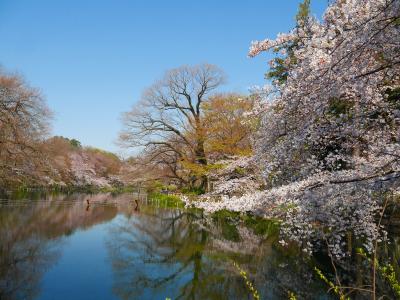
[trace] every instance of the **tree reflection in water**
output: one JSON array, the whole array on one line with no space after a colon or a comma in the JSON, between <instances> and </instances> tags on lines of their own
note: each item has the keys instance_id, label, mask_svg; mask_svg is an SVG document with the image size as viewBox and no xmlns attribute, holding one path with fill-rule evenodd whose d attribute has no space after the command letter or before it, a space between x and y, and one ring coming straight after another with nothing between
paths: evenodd
<instances>
[{"instance_id":1,"label":"tree reflection in water","mask_svg":"<svg viewBox=\"0 0 400 300\"><path fill-rule=\"evenodd\" d=\"M76 194L71 196L61 195L34 200L1 200L0 207L0 300L35 299L40 293L40 286L43 275L60 257L64 239L80 228L88 228L100 222L113 219L117 213L116 207L110 206L94 206L87 210L85 200L89 197L98 203L106 201L110 196L104 194L95 196Z\"/></svg>"},{"instance_id":2,"label":"tree reflection in water","mask_svg":"<svg viewBox=\"0 0 400 300\"><path fill-rule=\"evenodd\" d=\"M313 281L313 266L303 261L300 253L291 251L285 255L275 247L276 236L257 236L250 229L238 226L238 236L230 240L223 236L224 225L212 219L204 219L199 212L154 208L142 207L141 213L121 219L111 230L107 243L114 272L114 293L123 299L164 299L168 296L172 299L251 299L251 294L247 289L242 278L232 264L233 260L237 262L250 272L251 278L264 299L286 299L289 290L298 292L304 298L326 294L321 283Z\"/></svg>"},{"instance_id":3,"label":"tree reflection in water","mask_svg":"<svg viewBox=\"0 0 400 300\"><path fill-rule=\"evenodd\" d=\"M47 268L53 264L59 256L58 241L47 241L38 236L32 236L25 240L20 240L8 239L1 235L0 258L0 299L34 299L39 293L39 285L42 277Z\"/></svg>"},{"instance_id":4,"label":"tree reflection in water","mask_svg":"<svg viewBox=\"0 0 400 300\"><path fill-rule=\"evenodd\" d=\"M120 222L112 229L108 245L115 275L115 293L123 299L144 299L151 295L156 299L162 299L168 296L174 299L223 299L227 298L234 299L246 299L248 294L239 277L233 272L226 272L225 261L213 260L207 248L210 233L196 224L202 216L198 213L178 210L155 209L148 207L142 207L141 213Z\"/></svg>"},{"instance_id":5,"label":"tree reflection in water","mask_svg":"<svg viewBox=\"0 0 400 300\"><path fill-rule=\"evenodd\" d=\"M88 195L56 196L43 201L15 202L11 205L0 204L0 299L15 300L40 298L42 277L59 258L65 241L69 241L76 229L90 230L95 224L106 223L106 226L98 227L92 232L106 236L105 246L109 261L92 259L93 264L101 265L101 271L110 282L104 282L104 286L113 286L113 294L122 299L223 299L251 299L251 294L248 290L243 279L233 265L233 260L246 272L263 299L288 299L288 291L296 292L297 299L328 299L326 285L315 276L314 266L318 266L330 279L334 276L325 255L316 255L312 258L303 255L301 249L294 247L282 248L278 242L278 231L275 225L266 221L262 223L241 221L224 215L220 217L204 217L201 212L174 208L163 208L141 202L139 210L132 195L121 195L114 197L108 194ZM340 270L344 282L352 286L369 283L370 267L363 260L353 260ZM391 246L383 249L380 255L391 257L393 266L398 270L400 255L398 233ZM95 282L85 291L90 293L98 289L103 282ZM65 280L62 273L55 273L54 283ZM82 240L75 239L78 249ZM79 286L71 286L80 294ZM73 272L82 272L78 265ZM91 294L81 294L83 300ZM77 256L87 254L84 249ZM111 261L112 269L106 266Z\"/></svg>"},{"instance_id":6,"label":"tree reflection in water","mask_svg":"<svg viewBox=\"0 0 400 300\"><path fill-rule=\"evenodd\" d=\"M7 208L7 210L0 209L0 299L33 299L38 296L40 289L40 282L42 277L45 272L58 258L60 254L60 247L61 239L49 239L36 232L35 227L38 216L32 208L23 207Z\"/></svg>"}]
</instances>

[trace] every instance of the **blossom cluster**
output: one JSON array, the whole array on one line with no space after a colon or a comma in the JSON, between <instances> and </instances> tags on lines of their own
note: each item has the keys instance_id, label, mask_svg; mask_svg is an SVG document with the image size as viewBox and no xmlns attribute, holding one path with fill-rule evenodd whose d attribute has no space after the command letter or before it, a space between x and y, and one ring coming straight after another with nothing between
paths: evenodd
<instances>
[{"instance_id":1,"label":"blossom cluster","mask_svg":"<svg viewBox=\"0 0 400 300\"><path fill-rule=\"evenodd\" d=\"M99 174L97 174L94 162L90 158L87 154L83 153L70 153L69 157L71 166L71 171L78 185L92 185L102 187L109 187L110 185L109 179L104 177Z\"/></svg>"}]
</instances>

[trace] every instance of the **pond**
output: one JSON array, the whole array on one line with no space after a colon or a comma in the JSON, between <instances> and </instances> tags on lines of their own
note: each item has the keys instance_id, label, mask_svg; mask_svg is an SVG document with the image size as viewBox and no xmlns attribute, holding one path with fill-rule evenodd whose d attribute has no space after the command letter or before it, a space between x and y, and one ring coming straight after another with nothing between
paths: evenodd
<instances>
[{"instance_id":1,"label":"pond","mask_svg":"<svg viewBox=\"0 0 400 300\"><path fill-rule=\"evenodd\" d=\"M314 267L319 261L305 257L296 247L282 248L278 242L278 226L274 223L259 223L249 220L239 223L224 216L205 218L201 211L187 210L170 203L153 201L144 196L136 202L138 195L128 194L113 195L109 194L72 194L68 195L42 195L24 199L10 200L2 199L0 203L0 299L167 299L254 299L238 267L244 270L262 299L288 299L288 294L291 290L298 295L298 299L330 299L326 294L327 286L315 277Z\"/></svg>"}]
</instances>

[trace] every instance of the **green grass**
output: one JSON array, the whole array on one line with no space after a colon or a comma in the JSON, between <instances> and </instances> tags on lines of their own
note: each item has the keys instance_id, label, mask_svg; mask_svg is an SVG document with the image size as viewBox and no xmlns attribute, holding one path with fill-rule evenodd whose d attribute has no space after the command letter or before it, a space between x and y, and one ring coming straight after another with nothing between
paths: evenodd
<instances>
[{"instance_id":1,"label":"green grass","mask_svg":"<svg viewBox=\"0 0 400 300\"><path fill-rule=\"evenodd\" d=\"M185 206L181 199L178 196L165 194L157 193L151 193L148 195L148 199L151 201L156 201L161 205L165 207L182 208Z\"/></svg>"},{"instance_id":2,"label":"green grass","mask_svg":"<svg viewBox=\"0 0 400 300\"><path fill-rule=\"evenodd\" d=\"M200 195L205 193L205 190L203 188L199 187L190 187L192 188L187 187L186 188L182 188L181 192L186 195Z\"/></svg>"}]
</instances>

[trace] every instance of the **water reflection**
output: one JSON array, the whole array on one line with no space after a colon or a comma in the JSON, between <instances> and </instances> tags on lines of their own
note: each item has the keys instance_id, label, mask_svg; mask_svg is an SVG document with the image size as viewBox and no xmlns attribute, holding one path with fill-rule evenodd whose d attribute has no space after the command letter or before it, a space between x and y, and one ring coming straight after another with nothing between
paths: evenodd
<instances>
[{"instance_id":1,"label":"water reflection","mask_svg":"<svg viewBox=\"0 0 400 300\"><path fill-rule=\"evenodd\" d=\"M204 218L201 212L159 207L160 205L137 201L132 195L113 196L108 194L88 195L75 194L52 196L34 201L18 200L3 202L0 208L0 299L41 299L43 289L49 289L42 281L44 274L55 265L62 255L64 246L72 241L85 243L72 238L78 230L91 231L97 224L104 224L105 247L107 251L112 273L110 277L114 295L121 299L164 299L168 297L175 299L250 299L251 295L245 285L243 279L233 265L234 260L250 272L251 278L262 295L274 299L286 299L288 287L301 291L305 282L312 282L310 272L302 270L303 265L293 253L286 256L274 247L276 234L260 236L244 226L233 225L223 219L214 219ZM63 282L62 273L53 272L59 281ZM62 299L63 295L54 295L54 298ZM94 284L92 288L97 289L99 284ZM78 253L84 257L88 253ZM88 295L80 295L83 300ZM76 269L77 274L83 270Z\"/></svg>"},{"instance_id":2,"label":"water reflection","mask_svg":"<svg viewBox=\"0 0 400 300\"><path fill-rule=\"evenodd\" d=\"M314 265L327 269L326 258L316 256L310 260L296 247L283 248L277 243L278 231L274 222L255 223L251 220L240 222L229 217L204 217L201 212L165 207L159 203L150 203L146 201L138 201L136 196L126 194L114 196L109 194L86 195L75 194L49 196L32 200L0 200L0 299L71 299L71 294L64 294L53 288L55 284L74 290L73 299L87 299L102 292L102 299L213 299L252 299L243 279L233 265L233 260L247 271L249 277L261 295L261 299L288 299L288 291L295 292L298 299L328 299L326 285L315 277ZM85 282L65 281L65 270L73 266L76 275L89 272L83 268L94 266L104 275L91 280L84 277ZM348 284L363 283L368 272L356 271L362 267L369 269L360 261L347 265ZM397 262L400 257L400 247L398 241L385 250ZM87 244L96 242L95 252L87 253ZM88 254L91 260L86 264L70 262L88 261ZM83 240L93 236L96 240ZM53 278L47 281L48 274ZM64 259L68 251L68 260Z\"/></svg>"},{"instance_id":3,"label":"water reflection","mask_svg":"<svg viewBox=\"0 0 400 300\"><path fill-rule=\"evenodd\" d=\"M223 299L227 298L244 299L248 297L244 285L235 281L241 280L233 272L227 272L225 267L208 257L206 248L209 243L209 234L205 229L199 228L194 224L202 217L197 214L178 210L143 210L141 214L118 223L113 226L108 244L116 278L115 283L115 292L122 299L143 299L153 295L155 299L162 299L167 296L176 299Z\"/></svg>"},{"instance_id":4,"label":"water reflection","mask_svg":"<svg viewBox=\"0 0 400 300\"><path fill-rule=\"evenodd\" d=\"M77 229L88 229L95 224L113 219L117 213L117 208L110 206L95 206L91 209L84 209L84 201L89 197L99 203L107 201L108 195L98 195L94 197L83 195L73 195L69 196L61 195L35 201L27 200L10 200L2 199L0 203L0 299L34 299L40 296L40 284L43 274L60 258L63 241Z\"/></svg>"},{"instance_id":5,"label":"water reflection","mask_svg":"<svg viewBox=\"0 0 400 300\"><path fill-rule=\"evenodd\" d=\"M60 253L57 241L54 242L45 240L38 235L34 235L24 240L16 240L10 235L6 237L2 234L0 250L0 299L34 299L40 293L39 286L40 280L46 269L56 261Z\"/></svg>"},{"instance_id":6,"label":"water reflection","mask_svg":"<svg viewBox=\"0 0 400 300\"><path fill-rule=\"evenodd\" d=\"M313 278L312 265L308 265L298 252L282 253L281 249L274 247L277 236L258 236L250 229L239 225L235 226L237 233L230 235L226 234L226 224L221 224L220 220L204 219L201 213L182 210L157 209L153 207L146 207L142 214L124 219L114 225L110 230L110 238L107 242L115 276L114 291L122 299L153 299L164 299L168 297L175 299L251 299L251 295L245 285L243 279L233 265L234 260L248 271L263 299L287 299L288 291L296 291L300 299L319 299L327 299L322 285Z\"/></svg>"}]
</instances>

